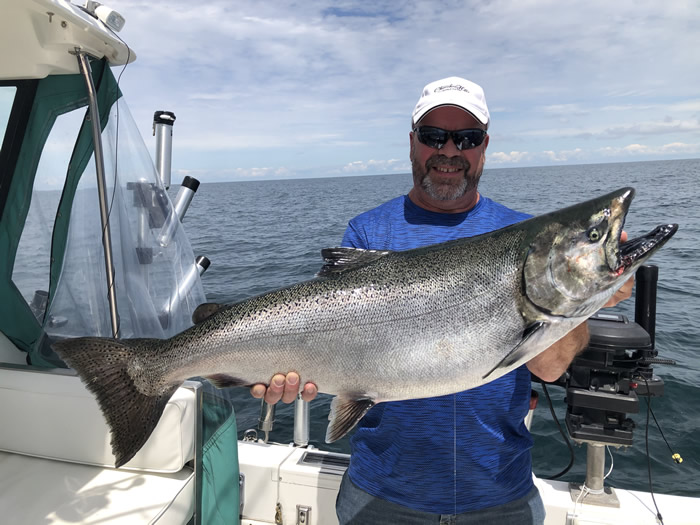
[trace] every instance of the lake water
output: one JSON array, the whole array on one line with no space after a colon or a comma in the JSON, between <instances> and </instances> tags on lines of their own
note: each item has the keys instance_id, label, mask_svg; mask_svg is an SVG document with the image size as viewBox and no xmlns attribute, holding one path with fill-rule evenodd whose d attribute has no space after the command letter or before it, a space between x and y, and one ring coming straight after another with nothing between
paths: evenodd
<instances>
[{"instance_id":1,"label":"lake water","mask_svg":"<svg viewBox=\"0 0 700 525\"><path fill-rule=\"evenodd\" d=\"M655 372L665 380L665 395L652 401L653 410L668 442L686 461L676 465L655 424L649 430L649 444L655 492L700 496L700 348L700 159L675 161L485 170L480 187L481 193L514 209L536 215L597 196L626 185L637 189L625 228L631 237L648 232L661 223L679 223L679 232L650 262L659 266L656 345L661 357L677 360L677 366L655 366ZM375 176L201 184L184 222L196 255L206 255L213 263L202 279L209 301L231 302L313 277L321 264L320 249L339 244L348 221L354 216L411 189L411 177L407 174ZM647 462L645 448L646 404L642 400L639 414L629 415L636 423L634 447L613 451L616 466L606 482L611 485L648 492ZM547 478L566 467L570 455L541 395L532 431L535 436L534 467L536 475ZM312 405L312 443L317 447L349 452L347 438L328 446L324 443L329 397L321 396ZM233 390L240 432L257 424L260 402L251 398L245 389ZM292 442L292 408L278 407L273 441ZM583 481L585 471L585 448L576 447L576 465L562 480ZM563 388L550 387L557 415L563 423L565 408ZM634 300L617 309L634 318Z\"/></svg>"}]
</instances>

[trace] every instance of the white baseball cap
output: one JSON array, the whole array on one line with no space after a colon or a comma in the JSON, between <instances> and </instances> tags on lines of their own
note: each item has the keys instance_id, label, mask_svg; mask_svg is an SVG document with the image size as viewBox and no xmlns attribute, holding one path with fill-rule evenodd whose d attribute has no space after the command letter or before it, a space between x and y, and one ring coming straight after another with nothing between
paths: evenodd
<instances>
[{"instance_id":1,"label":"white baseball cap","mask_svg":"<svg viewBox=\"0 0 700 525\"><path fill-rule=\"evenodd\" d=\"M414 109L411 120L414 125L428 112L440 106L455 106L467 111L488 128L490 121L490 117L483 89L475 83L459 77L450 77L427 84Z\"/></svg>"}]
</instances>

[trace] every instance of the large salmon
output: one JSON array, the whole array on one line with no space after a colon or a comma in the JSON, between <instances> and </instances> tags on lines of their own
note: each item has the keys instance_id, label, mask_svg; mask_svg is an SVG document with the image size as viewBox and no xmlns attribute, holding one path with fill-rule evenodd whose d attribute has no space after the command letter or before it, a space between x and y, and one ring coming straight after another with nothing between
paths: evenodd
<instances>
[{"instance_id":1,"label":"large salmon","mask_svg":"<svg viewBox=\"0 0 700 525\"><path fill-rule=\"evenodd\" d=\"M628 188L486 234L402 252L372 251L343 248L322 250L326 263L314 279L223 307L191 328L167 340L145 339L119 340L84 338L55 343L54 349L80 376L97 398L112 433L112 446L118 467L128 461L148 439L172 393L187 377L206 376L218 386L264 384L277 372L297 371L304 381L314 382L320 391L335 395L326 439L331 442L345 435L374 404L387 401L444 395L483 385L528 361L596 312L638 267L675 233L677 225L663 225L642 237L620 244L620 233L635 190Z\"/></svg>"}]
</instances>

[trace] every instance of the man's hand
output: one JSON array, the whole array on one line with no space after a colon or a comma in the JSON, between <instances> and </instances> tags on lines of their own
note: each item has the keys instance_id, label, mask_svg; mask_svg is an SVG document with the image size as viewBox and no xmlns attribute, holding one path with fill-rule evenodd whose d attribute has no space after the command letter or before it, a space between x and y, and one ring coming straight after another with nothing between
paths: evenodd
<instances>
[{"instance_id":1,"label":"man's hand","mask_svg":"<svg viewBox=\"0 0 700 525\"><path fill-rule=\"evenodd\" d=\"M603 307L604 308L609 308L614 306L618 304L618 303L631 297L632 290L633 290L635 281L633 276L631 277L615 293Z\"/></svg>"},{"instance_id":2,"label":"man's hand","mask_svg":"<svg viewBox=\"0 0 700 525\"><path fill-rule=\"evenodd\" d=\"M256 384L251 387L251 395L256 398L264 398L267 403L274 404L281 400L285 403L290 403L296 399L299 390L300 376L295 372L290 372L285 375L280 373L273 376L268 387L263 384ZM310 401L315 398L318 392L316 385L312 383L306 383L302 392L302 399L305 401Z\"/></svg>"},{"instance_id":3,"label":"man's hand","mask_svg":"<svg viewBox=\"0 0 700 525\"><path fill-rule=\"evenodd\" d=\"M630 298L634 287L634 277L632 277L621 286L615 293L603 307L603 308L607 308L612 307L616 305L622 301ZM620 237L620 242L626 242L628 237L627 233L623 231Z\"/></svg>"}]
</instances>

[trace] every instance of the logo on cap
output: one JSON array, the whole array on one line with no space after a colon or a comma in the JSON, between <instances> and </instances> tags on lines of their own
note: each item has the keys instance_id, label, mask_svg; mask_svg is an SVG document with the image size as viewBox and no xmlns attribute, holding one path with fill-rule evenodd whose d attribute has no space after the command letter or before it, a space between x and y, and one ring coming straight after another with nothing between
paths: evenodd
<instances>
[{"instance_id":1,"label":"logo on cap","mask_svg":"<svg viewBox=\"0 0 700 525\"><path fill-rule=\"evenodd\" d=\"M450 85L440 86L435 88L433 92L440 92L444 91L451 90L463 91L469 93L469 90L465 87L461 85L449 84Z\"/></svg>"}]
</instances>

